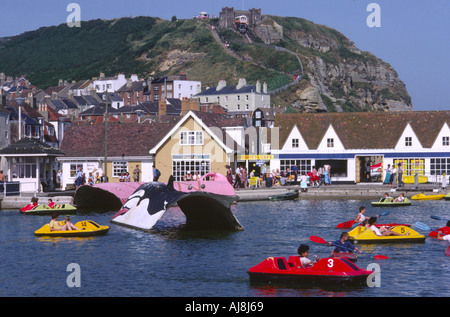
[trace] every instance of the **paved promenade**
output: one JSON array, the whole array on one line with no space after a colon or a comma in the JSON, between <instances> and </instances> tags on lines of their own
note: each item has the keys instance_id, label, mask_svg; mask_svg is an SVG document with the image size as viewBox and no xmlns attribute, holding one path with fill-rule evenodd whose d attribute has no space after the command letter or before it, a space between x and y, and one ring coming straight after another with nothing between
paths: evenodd
<instances>
[{"instance_id":1,"label":"paved promenade","mask_svg":"<svg viewBox=\"0 0 450 317\"><path fill-rule=\"evenodd\" d=\"M382 197L386 192L395 197L402 193L408 198L421 192L428 194L447 194L449 189L445 190L432 184L420 184L417 190L413 185L406 185L403 187L395 189L379 183L360 183L358 184L335 184L328 186L312 187L308 187L307 192L301 192L299 186L276 186L268 188L239 188L235 190L240 201L260 201L269 200L269 196L279 195L294 190L299 190L300 194L298 199L376 199ZM20 196L7 196L0 199L0 209L5 210L17 210L29 203L33 194L31 193L24 193ZM47 204L48 198L52 198L55 203L59 204L72 202L74 191L66 191L60 192L49 192L37 194L40 204Z\"/></svg>"}]
</instances>

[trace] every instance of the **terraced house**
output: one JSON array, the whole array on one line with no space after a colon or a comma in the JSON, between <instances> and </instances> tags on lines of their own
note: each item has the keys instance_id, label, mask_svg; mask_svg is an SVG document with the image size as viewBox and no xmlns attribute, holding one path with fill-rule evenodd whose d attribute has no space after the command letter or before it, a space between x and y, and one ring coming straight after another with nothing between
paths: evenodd
<instances>
[{"instance_id":1,"label":"terraced house","mask_svg":"<svg viewBox=\"0 0 450 317\"><path fill-rule=\"evenodd\" d=\"M442 177L450 173L450 111L412 111L410 112L380 112L346 113L294 114L280 114L276 116L275 125L279 130L279 148L272 148L271 153L275 157L270 163L271 169L277 169L284 170L298 164L301 173L311 172L312 166L320 167L327 163L331 165L332 181L359 183L363 180L365 166L381 163L382 171L381 180L388 165L397 165L401 162L404 168L403 176L411 176L417 174L426 176L429 182L440 182Z\"/></svg>"}]
</instances>

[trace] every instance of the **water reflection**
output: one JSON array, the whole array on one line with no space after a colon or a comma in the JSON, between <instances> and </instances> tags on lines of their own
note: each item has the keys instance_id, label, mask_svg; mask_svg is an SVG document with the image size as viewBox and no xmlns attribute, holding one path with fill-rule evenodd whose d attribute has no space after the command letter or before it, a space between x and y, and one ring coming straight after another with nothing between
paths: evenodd
<instances>
[{"instance_id":1,"label":"water reflection","mask_svg":"<svg viewBox=\"0 0 450 317\"><path fill-rule=\"evenodd\" d=\"M110 230L105 236L84 238L56 238L34 237L34 231L50 221L49 216L29 216L10 211L0 211L0 245L2 253L0 284L0 296L220 296L232 297L251 296L283 297L304 296L316 297L329 296L362 296L366 297L397 296L450 296L449 257L443 255L448 242L429 239L420 244L377 244L359 245L364 252L389 256L389 260L374 261L372 257L365 255L359 256L357 265L363 269L375 261L381 267L381 287L337 290L266 285L249 285L248 269L270 256L294 256L300 243L308 243L311 249L310 255L325 257L330 254L332 248L309 241L311 235L319 236L329 241L337 240L342 230L336 228L336 224L355 218L360 205L366 206L368 215L380 214L387 209L373 208L368 200L342 200L300 200L280 202L256 202L240 203L233 207L233 211L245 230L239 231L191 230L185 226L185 216L177 209L172 207L150 233L114 225L109 222L114 213L83 213L71 217L73 222L86 219L110 226ZM436 227L446 225L430 218L432 214L450 218L447 201L416 202L410 207L390 209L390 214L382 218L385 223L396 222L414 224L417 220ZM82 288L74 290L66 286L66 268L69 263L78 263L82 271Z\"/></svg>"}]
</instances>

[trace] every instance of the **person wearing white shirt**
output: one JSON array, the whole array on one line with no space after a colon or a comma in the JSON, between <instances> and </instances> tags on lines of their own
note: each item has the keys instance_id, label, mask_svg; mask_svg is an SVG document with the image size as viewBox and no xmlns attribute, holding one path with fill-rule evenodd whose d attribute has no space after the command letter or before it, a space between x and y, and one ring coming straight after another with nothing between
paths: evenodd
<instances>
[{"instance_id":1,"label":"person wearing white shirt","mask_svg":"<svg viewBox=\"0 0 450 317\"><path fill-rule=\"evenodd\" d=\"M391 229L384 227L379 227L381 228L376 227L376 223L377 219L376 217L371 217L368 221L371 230L378 236L389 236L393 235L402 236L409 235L409 232L405 234L402 234L391 230Z\"/></svg>"}]
</instances>

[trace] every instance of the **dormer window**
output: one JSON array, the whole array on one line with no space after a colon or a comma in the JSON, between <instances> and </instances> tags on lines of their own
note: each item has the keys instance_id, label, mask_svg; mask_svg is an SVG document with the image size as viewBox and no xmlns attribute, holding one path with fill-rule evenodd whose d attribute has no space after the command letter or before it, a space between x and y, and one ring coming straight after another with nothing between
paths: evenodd
<instances>
[{"instance_id":1,"label":"dormer window","mask_svg":"<svg viewBox=\"0 0 450 317\"><path fill-rule=\"evenodd\" d=\"M327 147L329 148L333 148L334 146L334 139L332 138L327 138Z\"/></svg>"},{"instance_id":2,"label":"dormer window","mask_svg":"<svg viewBox=\"0 0 450 317\"><path fill-rule=\"evenodd\" d=\"M405 146L412 146L412 137L405 137Z\"/></svg>"}]
</instances>

